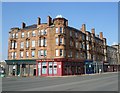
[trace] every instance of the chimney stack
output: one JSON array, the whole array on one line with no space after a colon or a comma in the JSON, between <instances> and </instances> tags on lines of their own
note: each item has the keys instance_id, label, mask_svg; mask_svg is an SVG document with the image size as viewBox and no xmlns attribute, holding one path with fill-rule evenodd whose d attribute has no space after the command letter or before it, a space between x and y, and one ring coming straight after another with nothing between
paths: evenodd
<instances>
[{"instance_id":1,"label":"chimney stack","mask_svg":"<svg viewBox=\"0 0 120 93\"><path fill-rule=\"evenodd\" d=\"M25 28L26 26L26 25L23 21L22 23L22 28Z\"/></svg>"},{"instance_id":2,"label":"chimney stack","mask_svg":"<svg viewBox=\"0 0 120 93\"><path fill-rule=\"evenodd\" d=\"M96 35L95 34L95 28L92 28L91 30L92 34Z\"/></svg>"},{"instance_id":3,"label":"chimney stack","mask_svg":"<svg viewBox=\"0 0 120 93\"><path fill-rule=\"evenodd\" d=\"M52 19L49 15L47 18L47 24L49 27L52 23Z\"/></svg>"},{"instance_id":4,"label":"chimney stack","mask_svg":"<svg viewBox=\"0 0 120 93\"><path fill-rule=\"evenodd\" d=\"M103 39L103 32L100 32L100 39Z\"/></svg>"},{"instance_id":5,"label":"chimney stack","mask_svg":"<svg viewBox=\"0 0 120 93\"><path fill-rule=\"evenodd\" d=\"M85 32L86 30L86 25L84 24L82 24L82 29L81 27L82 32Z\"/></svg>"},{"instance_id":6,"label":"chimney stack","mask_svg":"<svg viewBox=\"0 0 120 93\"><path fill-rule=\"evenodd\" d=\"M39 17L38 16L37 25L40 25L41 23L41 18Z\"/></svg>"},{"instance_id":7,"label":"chimney stack","mask_svg":"<svg viewBox=\"0 0 120 93\"><path fill-rule=\"evenodd\" d=\"M66 22L66 26L68 26L68 19Z\"/></svg>"}]
</instances>

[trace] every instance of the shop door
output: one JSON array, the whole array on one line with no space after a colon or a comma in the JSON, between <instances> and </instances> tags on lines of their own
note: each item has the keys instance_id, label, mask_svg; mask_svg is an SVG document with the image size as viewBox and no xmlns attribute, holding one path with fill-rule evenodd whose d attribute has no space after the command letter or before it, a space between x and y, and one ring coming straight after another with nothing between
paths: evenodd
<instances>
[{"instance_id":1,"label":"shop door","mask_svg":"<svg viewBox=\"0 0 120 93\"><path fill-rule=\"evenodd\" d=\"M41 76L41 63L38 63L38 76Z\"/></svg>"},{"instance_id":2,"label":"shop door","mask_svg":"<svg viewBox=\"0 0 120 93\"><path fill-rule=\"evenodd\" d=\"M57 74L57 62L53 62L53 73L54 75Z\"/></svg>"},{"instance_id":3,"label":"shop door","mask_svg":"<svg viewBox=\"0 0 120 93\"><path fill-rule=\"evenodd\" d=\"M54 62L49 62L49 74L53 74L53 68L52 63Z\"/></svg>"}]
</instances>

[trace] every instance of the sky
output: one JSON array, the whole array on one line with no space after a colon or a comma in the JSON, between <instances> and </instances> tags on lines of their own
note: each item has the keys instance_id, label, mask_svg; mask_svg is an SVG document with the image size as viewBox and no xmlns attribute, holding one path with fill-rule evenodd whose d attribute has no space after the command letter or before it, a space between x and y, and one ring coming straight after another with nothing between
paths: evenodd
<instances>
[{"instance_id":1,"label":"sky","mask_svg":"<svg viewBox=\"0 0 120 93\"><path fill-rule=\"evenodd\" d=\"M107 44L110 45L111 45L118 42L118 3L116 2L95 2L77 2L73 3L67 2L44 2L36 2L32 3L28 2L3 2L2 5L2 58L0 58L0 60L5 60L7 59L8 49L8 39L10 28L14 27L18 27L21 28L22 21L23 22L25 22L27 26L28 25L36 24L37 22L37 17L40 17L42 22L44 23L47 22L47 17L48 15L54 18L58 15L62 15L64 18L68 19L68 25L74 27L78 29L80 29L82 24L86 24L86 27L88 31L91 31L92 28L95 28L95 33L98 34L100 33L98 32L103 32L104 37L107 38Z\"/></svg>"}]
</instances>

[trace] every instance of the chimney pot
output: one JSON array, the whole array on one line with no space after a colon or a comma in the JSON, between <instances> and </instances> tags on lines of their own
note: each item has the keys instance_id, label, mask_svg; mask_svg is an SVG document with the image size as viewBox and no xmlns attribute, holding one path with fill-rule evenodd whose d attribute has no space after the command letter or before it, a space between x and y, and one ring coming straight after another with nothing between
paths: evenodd
<instances>
[{"instance_id":1,"label":"chimney pot","mask_svg":"<svg viewBox=\"0 0 120 93\"><path fill-rule=\"evenodd\" d=\"M39 17L38 16L37 25L40 25L41 23L41 18Z\"/></svg>"},{"instance_id":2,"label":"chimney pot","mask_svg":"<svg viewBox=\"0 0 120 93\"><path fill-rule=\"evenodd\" d=\"M103 32L100 32L100 39L103 39Z\"/></svg>"},{"instance_id":3,"label":"chimney pot","mask_svg":"<svg viewBox=\"0 0 120 93\"><path fill-rule=\"evenodd\" d=\"M52 23L52 19L49 15L47 18L47 23L49 27Z\"/></svg>"},{"instance_id":4,"label":"chimney pot","mask_svg":"<svg viewBox=\"0 0 120 93\"><path fill-rule=\"evenodd\" d=\"M26 25L23 21L22 24L22 28L25 28Z\"/></svg>"},{"instance_id":5,"label":"chimney pot","mask_svg":"<svg viewBox=\"0 0 120 93\"><path fill-rule=\"evenodd\" d=\"M86 31L86 25L84 24L82 24L82 30L81 28L82 32L84 32Z\"/></svg>"},{"instance_id":6,"label":"chimney pot","mask_svg":"<svg viewBox=\"0 0 120 93\"><path fill-rule=\"evenodd\" d=\"M92 34L95 34L95 28L92 28L91 30Z\"/></svg>"}]
</instances>

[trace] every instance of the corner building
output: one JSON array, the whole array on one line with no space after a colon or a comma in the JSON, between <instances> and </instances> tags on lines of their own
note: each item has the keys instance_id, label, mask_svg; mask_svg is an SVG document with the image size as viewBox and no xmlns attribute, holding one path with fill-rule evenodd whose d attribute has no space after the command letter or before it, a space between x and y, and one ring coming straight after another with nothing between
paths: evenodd
<instances>
[{"instance_id":1,"label":"corner building","mask_svg":"<svg viewBox=\"0 0 120 93\"><path fill-rule=\"evenodd\" d=\"M86 69L84 63L87 59L88 63L90 61L99 61L106 62L106 40L103 36L102 32L100 32L100 38L99 36L95 36L95 29L92 29L92 34L88 31L86 31L86 27L84 23L81 29L79 30L72 27L68 26L68 20L60 16L53 19L49 16L47 18L47 23L41 23L41 18L38 17L37 24L34 24L30 26L26 26L26 24L22 22L22 28L11 28L9 39L8 56L8 60L6 60L6 61L8 65L8 75L21 76L53 76L74 75L80 75L85 73L87 68Z\"/></svg>"}]
</instances>

